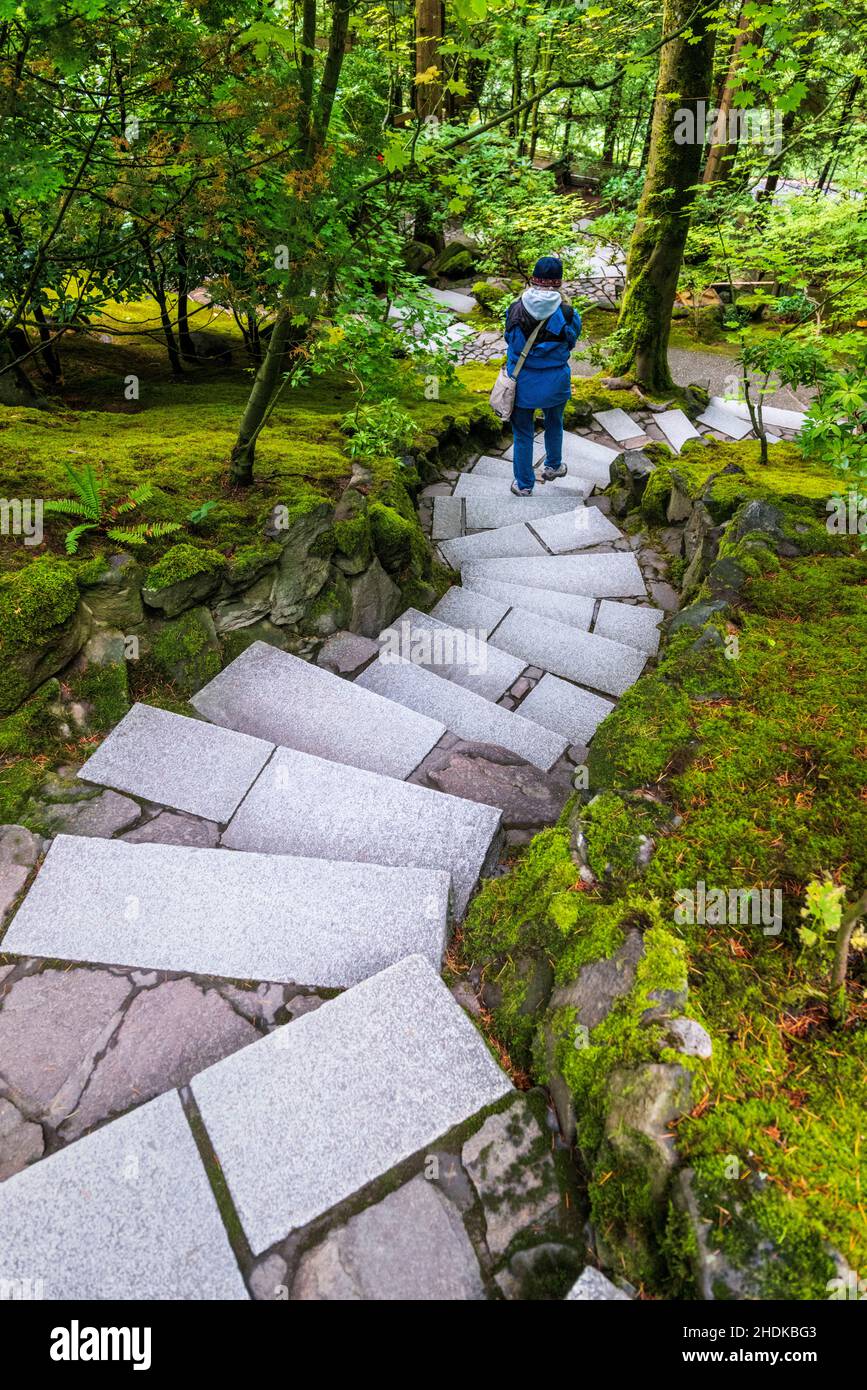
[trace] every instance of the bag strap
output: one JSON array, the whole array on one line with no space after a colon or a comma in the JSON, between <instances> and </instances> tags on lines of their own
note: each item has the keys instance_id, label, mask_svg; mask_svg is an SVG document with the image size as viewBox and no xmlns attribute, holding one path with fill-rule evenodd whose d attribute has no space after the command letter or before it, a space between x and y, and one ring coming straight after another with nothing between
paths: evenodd
<instances>
[{"instance_id":1,"label":"bag strap","mask_svg":"<svg viewBox=\"0 0 867 1390\"><path fill-rule=\"evenodd\" d=\"M553 313L544 319L539 321L531 332L525 343L525 345L519 356L512 376L512 380L517 380L520 372L535 342L538 335L553 315Z\"/></svg>"}]
</instances>

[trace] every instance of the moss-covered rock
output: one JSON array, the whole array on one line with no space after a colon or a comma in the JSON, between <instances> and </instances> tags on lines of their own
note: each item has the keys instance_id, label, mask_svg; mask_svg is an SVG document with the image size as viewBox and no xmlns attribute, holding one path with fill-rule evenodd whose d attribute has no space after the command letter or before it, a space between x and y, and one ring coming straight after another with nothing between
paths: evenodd
<instances>
[{"instance_id":1,"label":"moss-covered rock","mask_svg":"<svg viewBox=\"0 0 867 1390\"><path fill-rule=\"evenodd\" d=\"M83 599L95 623L128 632L142 624L145 618L141 597L143 571L138 562L130 555L118 554L105 558L99 556L79 567L76 574Z\"/></svg>"},{"instance_id":2,"label":"moss-covered rock","mask_svg":"<svg viewBox=\"0 0 867 1390\"><path fill-rule=\"evenodd\" d=\"M91 624L90 614L81 602L73 567L66 562L46 556L36 560L14 574L0 577L0 714L13 712L36 687L67 664L86 640Z\"/></svg>"},{"instance_id":3,"label":"moss-covered rock","mask_svg":"<svg viewBox=\"0 0 867 1390\"><path fill-rule=\"evenodd\" d=\"M271 597L271 620L279 626L299 625L309 604L321 590L328 579L335 542L333 522L334 509L325 499L318 499L294 510L287 518L285 527L280 532L281 555Z\"/></svg>"},{"instance_id":4,"label":"moss-covered rock","mask_svg":"<svg viewBox=\"0 0 867 1390\"><path fill-rule=\"evenodd\" d=\"M208 609L200 607L189 610L178 618L161 625L154 636L149 659L155 668L173 685L177 692L185 696L193 694L220 672L222 666L221 651L213 620Z\"/></svg>"},{"instance_id":5,"label":"moss-covered rock","mask_svg":"<svg viewBox=\"0 0 867 1390\"><path fill-rule=\"evenodd\" d=\"M303 629L320 637L327 637L346 627L351 620L353 604L352 595L347 578L339 569L333 567L327 583L306 608L302 621Z\"/></svg>"},{"instance_id":6,"label":"moss-covered rock","mask_svg":"<svg viewBox=\"0 0 867 1390\"><path fill-rule=\"evenodd\" d=\"M145 603L150 607L162 611L167 618L172 618L202 602L217 591L227 567L225 556L218 552L184 542L171 547L161 559L149 569L145 577L142 594Z\"/></svg>"}]
</instances>

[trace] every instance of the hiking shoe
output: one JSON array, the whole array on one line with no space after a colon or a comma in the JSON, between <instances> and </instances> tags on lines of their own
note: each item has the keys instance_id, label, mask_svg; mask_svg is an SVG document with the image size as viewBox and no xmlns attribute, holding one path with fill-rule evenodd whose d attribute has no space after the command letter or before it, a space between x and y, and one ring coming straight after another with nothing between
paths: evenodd
<instances>
[{"instance_id":1,"label":"hiking shoe","mask_svg":"<svg viewBox=\"0 0 867 1390\"><path fill-rule=\"evenodd\" d=\"M511 485L511 492L517 496L532 496L533 490L532 488L524 488L518 485L517 481L513 481Z\"/></svg>"},{"instance_id":2,"label":"hiking shoe","mask_svg":"<svg viewBox=\"0 0 867 1390\"><path fill-rule=\"evenodd\" d=\"M543 481L550 481L567 475L567 467L564 462L555 468L548 465L544 466L541 473L541 477Z\"/></svg>"}]
</instances>

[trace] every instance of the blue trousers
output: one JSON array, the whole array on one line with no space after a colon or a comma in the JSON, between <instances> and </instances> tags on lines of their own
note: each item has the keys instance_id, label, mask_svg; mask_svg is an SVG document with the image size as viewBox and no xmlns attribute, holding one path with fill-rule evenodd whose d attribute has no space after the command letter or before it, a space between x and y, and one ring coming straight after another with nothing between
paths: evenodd
<instances>
[{"instance_id":1,"label":"blue trousers","mask_svg":"<svg viewBox=\"0 0 867 1390\"><path fill-rule=\"evenodd\" d=\"M513 457L514 477L520 487L533 489L535 482L533 466L534 424L536 410L517 406L513 412L512 419L514 444ZM559 467L562 457L564 403L543 410L544 420L545 461L547 466Z\"/></svg>"}]
</instances>

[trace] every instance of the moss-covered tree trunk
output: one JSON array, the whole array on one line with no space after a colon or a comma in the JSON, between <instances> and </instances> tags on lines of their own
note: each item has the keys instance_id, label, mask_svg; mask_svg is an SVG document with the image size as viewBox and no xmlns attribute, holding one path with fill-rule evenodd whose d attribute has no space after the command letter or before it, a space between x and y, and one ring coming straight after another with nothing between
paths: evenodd
<instances>
[{"instance_id":1,"label":"moss-covered tree trunk","mask_svg":"<svg viewBox=\"0 0 867 1390\"><path fill-rule=\"evenodd\" d=\"M631 374L650 391L664 391L672 387L667 352L672 311L694 195L691 190L698 180L704 141L703 102L707 102L712 80L714 38L709 10L695 16L689 30L668 42L662 50L647 170L628 258L626 287L618 323L622 345L613 368L618 375ZM685 25L694 7L690 0L665 0L662 24L663 32L675 32Z\"/></svg>"}]
</instances>

